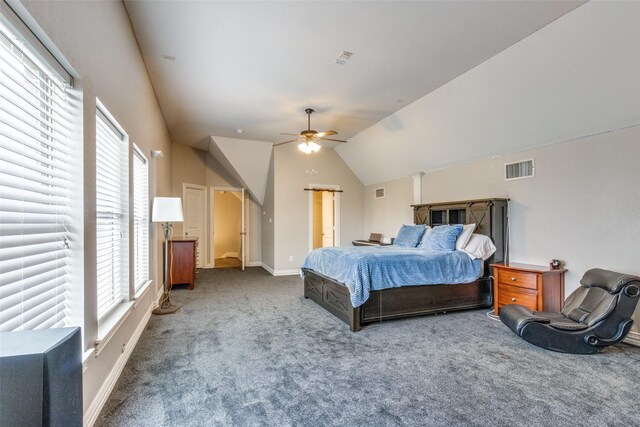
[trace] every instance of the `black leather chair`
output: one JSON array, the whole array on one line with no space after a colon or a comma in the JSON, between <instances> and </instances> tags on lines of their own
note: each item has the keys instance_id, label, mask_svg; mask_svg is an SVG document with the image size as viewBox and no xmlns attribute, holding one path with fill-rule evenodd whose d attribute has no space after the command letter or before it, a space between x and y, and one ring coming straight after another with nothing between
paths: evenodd
<instances>
[{"instance_id":1,"label":"black leather chair","mask_svg":"<svg viewBox=\"0 0 640 427\"><path fill-rule=\"evenodd\" d=\"M566 300L563 312L537 312L516 304L505 305L500 309L499 316L503 323L525 340L535 345L548 349L561 352L580 354L596 353L603 347L618 343L627 335L633 323L632 316L638 302L640 293L640 277L596 268L587 271L580 281L581 285Z\"/></svg>"}]
</instances>

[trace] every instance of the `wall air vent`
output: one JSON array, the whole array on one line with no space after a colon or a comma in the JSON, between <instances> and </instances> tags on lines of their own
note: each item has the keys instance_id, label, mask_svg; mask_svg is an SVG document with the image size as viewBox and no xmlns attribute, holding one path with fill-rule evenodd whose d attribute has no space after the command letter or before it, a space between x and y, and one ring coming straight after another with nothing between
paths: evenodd
<instances>
[{"instance_id":1,"label":"wall air vent","mask_svg":"<svg viewBox=\"0 0 640 427\"><path fill-rule=\"evenodd\" d=\"M375 189L375 199L380 199L385 197L385 188L379 188Z\"/></svg>"},{"instance_id":2,"label":"wall air vent","mask_svg":"<svg viewBox=\"0 0 640 427\"><path fill-rule=\"evenodd\" d=\"M534 159L530 159L514 163L505 164L505 180L512 180L526 178L530 178L534 176L535 167L534 166Z\"/></svg>"}]
</instances>

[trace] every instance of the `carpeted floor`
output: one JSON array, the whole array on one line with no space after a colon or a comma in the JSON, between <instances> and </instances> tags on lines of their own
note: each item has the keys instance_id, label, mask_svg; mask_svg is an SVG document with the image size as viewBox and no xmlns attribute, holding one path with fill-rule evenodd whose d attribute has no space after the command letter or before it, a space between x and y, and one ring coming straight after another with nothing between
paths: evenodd
<instances>
[{"instance_id":1,"label":"carpeted floor","mask_svg":"<svg viewBox=\"0 0 640 427\"><path fill-rule=\"evenodd\" d=\"M640 348L624 344L612 347L597 355L581 356L549 352L526 343L497 321L488 319L482 310L384 322L371 325L356 333L311 301L302 298L302 283L299 277L273 277L260 268L250 268L243 272L233 269L200 270L194 291L175 289L171 299L183 306L176 314L152 317L98 420L96 426L489 426L631 426L640 424Z\"/></svg>"}]
</instances>

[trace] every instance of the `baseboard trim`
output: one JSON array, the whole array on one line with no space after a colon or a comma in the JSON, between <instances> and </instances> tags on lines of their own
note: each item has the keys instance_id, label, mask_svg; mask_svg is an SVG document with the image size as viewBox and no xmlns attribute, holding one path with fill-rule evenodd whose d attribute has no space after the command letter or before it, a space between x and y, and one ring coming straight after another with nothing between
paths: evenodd
<instances>
[{"instance_id":1,"label":"baseboard trim","mask_svg":"<svg viewBox=\"0 0 640 427\"><path fill-rule=\"evenodd\" d=\"M275 270L274 274L272 275L277 276L281 276L296 275L300 275L300 269L290 269L288 270Z\"/></svg>"},{"instance_id":2,"label":"baseboard trim","mask_svg":"<svg viewBox=\"0 0 640 427\"><path fill-rule=\"evenodd\" d=\"M263 264L259 261L256 261L252 262L246 263L246 266L249 267L261 267L262 265Z\"/></svg>"},{"instance_id":3,"label":"baseboard trim","mask_svg":"<svg viewBox=\"0 0 640 427\"><path fill-rule=\"evenodd\" d=\"M260 265L260 266L272 275L276 275L274 273L274 271L271 267L266 264L261 262Z\"/></svg>"},{"instance_id":4,"label":"baseboard trim","mask_svg":"<svg viewBox=\"0 0 640 427\"><path fill-rule=\"evenodd\" d=\"M120 356L87 410L84 414L83 419L83 425L86 427L92 427L104 406L122 372L140 337L144 331L151 317L153 308L151 305L125 347L124 351Z\"/></svg>"},{"instance_id":5,"label":"baseboard trim","mask_svg":"<svg viewBox=\"0 0 640 427\"><path fill-rule=\"evenodd\" d=\"M640 346L640 332L636 332L632 331L633 332L629 332L627 336L624 340L624 342L635 346Z\"/></svg>"},{"instance_id":6,"label":"baseboard trim","mask_svg":"<svg viewBox=\"0 0 640 427\"><path fill-rule=\"evenodd\" d=\"M271 275L276 276L301 275L300 274L300 269L279 270L275 270L269 266L263 263L260 263L260 266L270 273Z\"/></svg>"}]
</instances>

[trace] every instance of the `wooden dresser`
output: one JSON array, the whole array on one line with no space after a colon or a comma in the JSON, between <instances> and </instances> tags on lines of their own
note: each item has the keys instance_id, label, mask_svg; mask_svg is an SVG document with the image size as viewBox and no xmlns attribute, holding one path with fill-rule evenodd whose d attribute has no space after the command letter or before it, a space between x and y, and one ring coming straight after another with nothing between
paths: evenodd
<instances>
[{"instance_id":1,"label":"wooden dresser","mask_svg":"<svg viewBox=\"0 0 640 427\"><path fill-rule=\"evenodd\" d=\"M167 284L169 288L175 284L188 284L190 289L194 289L195 281L195 276L197 261L197 256L198 238L175 238L168 241L169 253L169 258L168 262L171 267L169 272Z\"/></svg>"},{"instance_id":2,"label":"wooden dresser","mask_svg":"<svg viewBox=\"0 0 640 427\"><path fill-rule=\"evenodd\" d=\"M497 316L501 307L508 304L519 304L536 311L561 311L564 301L564 275L567 269L551 270L547 267L526 264L514 263L505 264L504 263L492 264L494 279L494 309Z\"/></svg>"}]
</instances>

